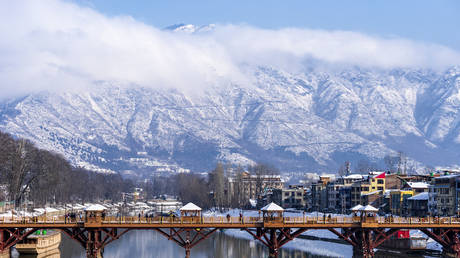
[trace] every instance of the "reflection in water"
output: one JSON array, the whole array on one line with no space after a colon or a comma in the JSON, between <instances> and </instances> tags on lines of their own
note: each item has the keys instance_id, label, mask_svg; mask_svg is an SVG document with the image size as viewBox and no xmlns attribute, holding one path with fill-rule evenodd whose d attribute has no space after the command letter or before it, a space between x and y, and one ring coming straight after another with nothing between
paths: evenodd
<instances>
[{"instance_id":1,"label":"reflection in water","mask_svg":"<svg viewBox=\"0 0 460 258\"><path fill-rule=\"evenodd\" d=\"M119 258L130 257L151 258L184 257L184 249L155 231L149 230L135 230L129 232L117 240L108 245L104 253L104 258ZM241 258L268 257L268 249L257 241L238 238L218 231L192 249L191 254L191 258L231 258L236 257ZM312 254L303 250L308 250L321 253L326 253L339 255L343 257L352 257L351 246L321 241L307 240L294 240L294 246L301 250L285 249L280 250L279 258L310 258L335 257ZM62 233L62 240L59 248L38 256L20 256L14 249L12 258L53 258L63 257L64 258L86 258L86 253L82 246L75 241L69 238L66 234ZM402 254L390 251L378 250L374 256L381 258L407 257L429 257L419 254ZM9 252L0 253L0 258L9 258Z\"/></svg>"},{"instance_id":2,"label":"reflection in water","mask_svg":"<svg viewBox=\"0 0 460 258\"><path fill-rule=\"evenodd\" d=\"M131 257L154 258L159 257L163 258L172 257L184 257L185 253L184 249L168 239L156 232L151 230L134 230L127 233L117 240L109 244L105 249L104 254L104 258L120 258ZM268 257L268 251L266 247L254 240L240 239L220 232L216 232L207 239L195 246L191 251L191 258L212 258L216 257L223 258L241 258ZM61 252L61 257L72 258L85 258L85 250L75 241L63 234L60 248ZM313 255L303 251L287 249L281 249L279 258L302 258L309 257L314 258L327 257L325 256Z\"/></svg>"}]
</instances>

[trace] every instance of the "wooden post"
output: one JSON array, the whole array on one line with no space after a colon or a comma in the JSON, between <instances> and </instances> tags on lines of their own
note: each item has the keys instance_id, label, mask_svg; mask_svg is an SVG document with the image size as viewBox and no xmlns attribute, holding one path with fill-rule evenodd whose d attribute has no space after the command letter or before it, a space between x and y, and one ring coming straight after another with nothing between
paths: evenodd
<instances>
[{"instance_id":1,"label":"wooden post","mask_svg":"<svg viewBox=\"0 0 460 258\"><path fill-rule=\"evenodd\" d=\"M271 229L270 232L270 239L271 245L269 248L269 257L272 258L277 258L278 256L279 246L277 238L276 229Z\"/></svg>"}]
</instances>

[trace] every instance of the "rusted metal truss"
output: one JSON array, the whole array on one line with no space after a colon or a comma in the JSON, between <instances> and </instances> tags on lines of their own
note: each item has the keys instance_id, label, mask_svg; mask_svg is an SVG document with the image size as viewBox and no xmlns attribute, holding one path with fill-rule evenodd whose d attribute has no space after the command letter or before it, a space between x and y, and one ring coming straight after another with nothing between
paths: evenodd
<instances>
[{"instance_id":1,"label":"rusted metal truss","mask_svg":"<svg viewBox=\"0 0 460 258\"><path fill-rule=\"evenodd\" d=\"M400 229L394 228L386 230L382 228L367 229L361 228L343 228L343 233L339 232L333 228L327 229L353 246L355 250L358 250L362 252L363 257L374 257L374 252L373 250L396 233Z\"/></svg>"},{"instance_id":2,"label":"rusted metal truss","mask_svg":"<svg viewBox=\"0 0 460 258\"><path fill-rule=\"evenodd\" d=\"M421 231L437 242L443 246L443 250L453 254L455 254L456 257L460 257L460 229L448 228L431 229L423 228L425 229L420 229Z\"/></svg>"},{"instance_id":3,"label":"rusted metal truss","mask_svg":"<svg viewBox=\"0 0 460 258\"><path fill-rule=\"evenodd\" d=\"M88 258L96 258L102 252L106 245L119 238L126 233L132 229L125 229L119 233L117 228L62 228L61 230L79 243L82 247L86 249L87 255Z\"/></svg>"},{"instance_id":4,"label":"rusted metal truss","mask_svg":"<svg viewBox=\"0 0 460 258\"><path fill-rule=\"evenodd\" d=\"M17 243L33 233L37 230L39 229L35 228L26 229L22 228L0 228L0 250L2 251L7 250L13 246Z\"/></svg>"},{"instance_id":5,"label":"rusted metal truss","mask_svg":"<svg viewBox=\"0 0 460 258\"><path fill-rule=\"evenodd\" d=\"M213 233L218 229L216 228L212 229L194 228L169 228L169 233L167 229L155 228L155 230L164 236L173 241L185 249L186 257L190 257L190 250L196 245L205 239L206 239Z\"/></svg>"},{"instance_id":6,"label":"rusted metal truss","mask_svg":"<svg viewBox=\"0 0 460 258\"><path fill-rule=\"evenodd\" d=\"M119 238L124 234L132 229L154 230L176 243L185 249L186 257L190 257L190 250L196 245L207 238L219 228L226 228L213 226L181 225L173 227L153 227L142 225L138 227L128 227L124 225L106 225L87 227L84 224L78 225L36 225L35 227L19 226L11 226L0 228L0 251L7 250L37 230L44 228L61 230L81 245L87 252L87 256L92 258L99 257L105 247L110 243ZM355 250L360 252L364 258L373 257L375 249L401 229L406 228L402 224L401 226L388 228L382 227L355 227L351 226L343 227L321 227L321 229L327 229L353 246ZM297 237L304 232L313 227L290 228L292 227L277 227L261 225L254 225L252 226L242 226L238 228L247 232L255 239L259 241L269 249L270 257L277 257L280 248ZM454 254L460 258L460 228L454 227L421 227L410 227L418 229L443 246L443 250L447 253Z\"/></svg>"},{"instance_id":7,"label":"rusted metal truss","mask_svg":"<svg viewBox=\"0 0 460 258\"><path fill-rule=\"evenodd\" d=\"M294 231L290 228L257 228L255 233L248 228L244 228L245 231L252 235L254 239L258 240L262 243L269 248L270 257L277 257L280 248L284 245L290 241L294 239L304 232L308 230L308 229L301 228Z\"/></svg>"}]
</instances>

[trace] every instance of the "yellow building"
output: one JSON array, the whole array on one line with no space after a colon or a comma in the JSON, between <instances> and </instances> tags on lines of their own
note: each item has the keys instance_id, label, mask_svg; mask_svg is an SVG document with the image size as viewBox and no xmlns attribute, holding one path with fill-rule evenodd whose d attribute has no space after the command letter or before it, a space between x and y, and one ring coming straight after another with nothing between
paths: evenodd
<instances>
[{"instance_id":1,"label":"yellow building","mask_svg":"<svg viewBox=\"0 0 460 258\"><path fill-rule=\"evenodd\" d=\"M408 199L413 196L414 196L414 190L411 190L407 189L405 190L395 190L390 193L390 209L392 214L406 216L410 214L409 207Z\"/></svg>"},{"instance_id":2,"label":"yellow building","mask_svg":"<svg viewBox=\"0 0 460 258\"><path fill-rule=\"evenodd\" d=\"M364 205L370 204L376 201L385 191L385 172L370 172L368 178L361 181L353 182L351 189L351 195L352 207L359 204Z\"/></svg>"}]
</instances>

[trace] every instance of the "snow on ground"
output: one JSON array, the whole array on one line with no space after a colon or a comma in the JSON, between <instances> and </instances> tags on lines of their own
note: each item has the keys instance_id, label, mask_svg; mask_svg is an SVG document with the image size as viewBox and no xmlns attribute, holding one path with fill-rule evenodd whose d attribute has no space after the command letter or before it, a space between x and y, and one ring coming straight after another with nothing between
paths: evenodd
<instances>
[{"instance_id":1,"label":"snow on ground","mask_svg":"<svg viewBox=\"0 0 460 258\"><path fill-rule=\"evenodd\" d=\"M434 240L430 238L425 234L422 231L418 230L410 230L410 235L413 236L421 236L427 238L427 249L436 250L442 252L442 246Z\"/></svg>"},{"instance_id":2,"label":"snow on ground","mask_svg":"<svg viewBox=\"0 0 460 258\"><path fill-rule=\"evenodd\" d=\"M326 242L322 241L314 240L309 240L296 238L282 247L284 248L304 251L309 253L317 255L321 255L333 257L352 257L353 251L351 246L342 244ZM258 244L258 241L253 239L253 237L248 233L244 231L237 229L228 229L223 232L227 235L242 239L253 241ZM321 230L325 232L327 230ZM320 229L316 231L321 231Z\"/></svg>"}]
</instances>

